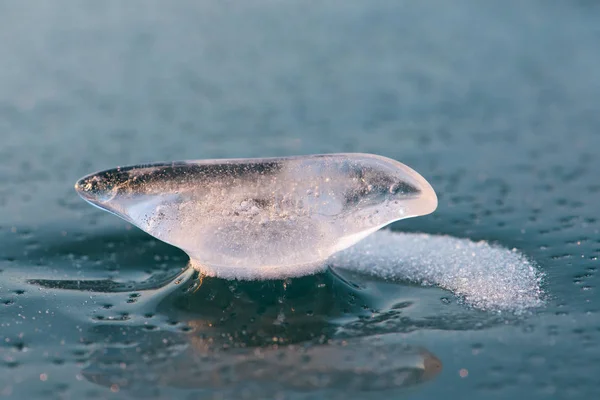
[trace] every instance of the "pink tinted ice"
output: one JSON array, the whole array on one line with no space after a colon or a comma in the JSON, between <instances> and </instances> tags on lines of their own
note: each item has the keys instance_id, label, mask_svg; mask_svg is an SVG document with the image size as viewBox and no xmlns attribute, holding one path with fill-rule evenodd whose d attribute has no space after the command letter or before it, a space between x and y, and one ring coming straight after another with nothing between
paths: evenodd
<instances>
[{"instance_id":1,"label":"pink tinted ice","mask_svg":"<svg viewBox=\"0 0 600 400\"><path fill-rule=\"evenodd\" d=\"M228 278L251 279L281 278L308 274L320 270L330 256L353 245L384 226L401 219L429 214L437 208L437 197L430 184L419 174L405 165L392 159L370 154L328 154L274 158L182 161L116 168L86 176L78 181L75 187L80 196L92 204L125 219L156 238L180 248L189 255L195 268L206 274Z\"/></svg>"}]
</instances>

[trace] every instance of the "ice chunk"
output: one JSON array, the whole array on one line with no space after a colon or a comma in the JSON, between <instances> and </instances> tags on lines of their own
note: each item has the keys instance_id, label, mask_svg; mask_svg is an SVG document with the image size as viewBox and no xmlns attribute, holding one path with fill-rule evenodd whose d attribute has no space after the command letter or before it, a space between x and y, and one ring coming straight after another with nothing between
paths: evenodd
<instances>
[{"instance_id":1,"label":"ice chunk","mask_svg":"<svg viewBox=\"0 0 600 400\"><path fill-rule=\"evenodd\" d=\"M115 214L161 240L183 249L192 258L192 265L206 274L232 278L271 278L304 275L321 269L332 254L349 247L380 228L396 220L428 214L437 209L436 193L424 178L408 167L396 161L381 156L365 154L330 154L275 158L187 161L116 168L87 176L78 181L75 187L80 196L92 204Z\"/></svg>"}]
</instances>

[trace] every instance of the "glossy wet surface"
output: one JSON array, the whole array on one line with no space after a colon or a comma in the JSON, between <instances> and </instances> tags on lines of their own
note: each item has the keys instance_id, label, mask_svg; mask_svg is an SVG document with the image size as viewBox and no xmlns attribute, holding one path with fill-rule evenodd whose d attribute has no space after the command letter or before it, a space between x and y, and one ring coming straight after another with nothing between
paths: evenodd
<instances>
[{"instance_id":1,"label":"glossy wet surface","mask_svg":"<svg viewBox=\"0 0 600 400\"><path fill-rule=\"evenodd\" d=\"M245 6L187 1L174 3L148 2L29 5L19 1L0 4L0 299L0 395L9 398L261 398L350 398L408 397L413 398L597 398L600 354L600 300L597 271L600 253L599 117L595 105L600 103L598 6L592 2L454 2L451 6L393 2L336 2L308 7L302 2L260 2ZM546 306L521 314L476 310L441 288L329 272L286 281L244 282L205 279L200 286L188 270L185 254L82 202L72 188L82 174L115 166L176 159L273 156L341 151L375 152L407 163L432 183L440 198L439 210L433 215L394 224L393 229L488 241L521 252L545 273ZM299 389L298 376L307 380Z\"/></svg>"}]
</instances>

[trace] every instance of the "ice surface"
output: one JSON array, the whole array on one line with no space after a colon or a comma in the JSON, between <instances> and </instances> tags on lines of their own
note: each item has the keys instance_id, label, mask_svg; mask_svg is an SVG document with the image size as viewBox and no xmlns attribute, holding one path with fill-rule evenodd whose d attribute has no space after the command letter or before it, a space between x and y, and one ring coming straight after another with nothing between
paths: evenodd
<instances>
[{"instance_id":1,"label":"ice surface","mask_svg":"<svg viewBox=\"0 0 600 400\"><path fill-rule=\"evenodd\" d=\"M383 230L375 233L351 248L334 255L330 263L335 267L375 275L382 278L412 282L428 285L436 285L451 291L462 298L468 303L480 309L489 309L518 311L542 305L543 301L543 291L541 287L543 276L536 266L518 251L491 245L485 241L478 242L446 236L423 234L398 233L387 230Z\"/></svg>"},{"instance_id":2,"label":"ice surface","mask_svg":"<svg viewBox=\"0 0 600 400\"><path fill-rule=\"evenodd\" d=\"M304 275L322 268L331 255L356 243L371 233L396 220L432 213L437 207L437 196L427 181L412 169L394 160L370 154L330 154L277 158L188 161L125 167L88 175L77 182L76 190L86 201L121 217L161 240L183 249L190 257L194 267L209 275L240 278L271 278Z\"/></svg>"}]
</instances>

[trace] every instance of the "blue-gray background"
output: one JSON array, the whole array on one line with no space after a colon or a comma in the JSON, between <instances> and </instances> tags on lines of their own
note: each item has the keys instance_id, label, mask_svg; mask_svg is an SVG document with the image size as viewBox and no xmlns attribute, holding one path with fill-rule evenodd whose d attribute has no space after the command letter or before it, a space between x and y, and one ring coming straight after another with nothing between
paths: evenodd
<instances>
[{"instance_id":1,"label":"blue-gray background","mask_svg":"<svg viewBox=\"0 0 600 400\"><path fill-rule=\"evenodd\" d=\"M125 265L102 247L126 246L130 232L122 223L83 204L71 187L80 175L118 165L178 159L267 156L349 151L378 153L408 163L430 180L439 194L440 206L435 215L398 224L396 228L488 240L523 251L547 274L545 288L550 296L548 306L516 321L488 325L475 323L453 328L419 325L406 337L436 354L445 365L439 378L409 393L416 398L594 398L600 393L600 296L598 292L600 174L600 3L592 1L273 1L1 1L0 6L0 351L0 396L37 396L65 398L121 396L81 379L76 370L86 363L86 349L68 346L70 334L93 323L94 309L86 310L85 297L34 287L25 280L73 277L84 279L114 278L116 270L128 271L128 281L143 280L150 274ZM412 295L414 304L445 295L440 291ZM112 238L109 244L94 245L100 229ZM458 376L461 368L470 371L467 378ZM480 312L463 310L461 316Z\"/></svg>"}]
</instances>

